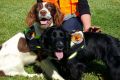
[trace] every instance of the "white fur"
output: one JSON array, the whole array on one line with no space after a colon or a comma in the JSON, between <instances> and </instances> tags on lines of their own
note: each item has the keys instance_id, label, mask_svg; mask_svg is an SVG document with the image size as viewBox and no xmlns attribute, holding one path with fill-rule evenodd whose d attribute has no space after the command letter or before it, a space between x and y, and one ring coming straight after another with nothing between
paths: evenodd
<instances>
[{"instance_id":1,"label":"white fur","mask_svg":"<svg viewBox=\"0 0 120 80\"><path fill-rule=\"evenodd\" d=\"M48 58L44 60L43 59L40 63L39 61L38 63L41 67L43 71L47 74L47 76L51 77L53 80L63 80L65 79L61 76L59 74L57 71L57 70L49 60L49 58Z\"/></svg>"},{"instance_id":2,"label":"white fur","mask_svg":"<svg viewBox=\"0 0 120 80\"><path fill-rule=\"evenodd\" d=\"M43 8L40 10L38 16L39 14L39 19L44 18L48 19L52 18L50 11L45 7L46 6L44 5L48 3L46 2L41 3L43 4ZM40 11L42 11L43 10L47 12L48 13L44 16L43 17L40 13Z\"/></svg>"},{"instance_id":3,"label":"white fur","mask_svg":"<svg viewBox=\"0 0 120 80\"><path fill-rule=\"evenodd\" d=\"M52 17L52 16L50 12L45 6L46 3L47 5L47 2L43 2L42 5L43 3L43 8L40 10L38 14L39 19L46 18L47 19L51 19ZM46 15L44 16L40 14L40 11L42 11L42 10L46 11ZM51 24L49 27L53 26L53 20Z\"/></svg>"},{"instance_id":4,"label":"white fur","mask_svg":"<svg viewBox=\"0 0 120 80\"><path fill-rule=\"evenodd\" d=\"M24 65L31 64L29 63L34 63L37 57L36 55L35 55L31 52L29 52L23 53L18 50L18 43L20 38L25 38L24 34L23 33L19 33L17 34L11 38L7 41L2 44L2 47L0 51L0 71L2 71L6 74L4 75L12 76L19 75L31 77L36 76L41 76L37 74L28 74L24 69Z\"/></svg>"}]
</instances>

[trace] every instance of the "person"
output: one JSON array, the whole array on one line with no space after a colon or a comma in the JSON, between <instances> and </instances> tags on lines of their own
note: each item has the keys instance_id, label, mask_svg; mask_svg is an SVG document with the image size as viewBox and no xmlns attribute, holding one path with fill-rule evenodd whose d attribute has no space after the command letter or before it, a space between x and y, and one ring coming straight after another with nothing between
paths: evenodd
<instances>
[{"instance_id":1,"label":"person","mask_svg":"<svg viewBox=\"0 0 120 80\"><path fill-rule=\"evenodd\" d=\"M51 2L58 6L64 14L65 15L63 25L62 24L63 29L67 30L65 31L80 30L84 30L82 31L87 32L91 26L91 17L89 5L87 0L41 0L44 1Z\"/></svg>"}]
</instances>

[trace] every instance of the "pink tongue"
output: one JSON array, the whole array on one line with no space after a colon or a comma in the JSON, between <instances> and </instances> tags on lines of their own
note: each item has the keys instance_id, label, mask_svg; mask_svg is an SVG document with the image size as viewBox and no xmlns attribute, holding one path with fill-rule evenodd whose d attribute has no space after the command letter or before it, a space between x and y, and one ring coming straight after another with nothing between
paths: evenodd
<instances>
[{"instance_id":1,"label":"pink tongue","mask_svg":"<svg viewBox=\"0 0 120 80\"><path fill-rule=\"evenodd\" d=\"M55 52L55 54L59 61L60 60L63 58L63 52Z\"/></svg>"},{"instance_id":2,"label":"pink tongue","mask_svg":"<svg viewBox=\"0 0 120 80\"><path fill-rule=\"evenodd\" d=\"M40 21L40 23L44 25L45 23L46 25L48 21L47 20L45 21Z\"/></svg>"}]
</instances>

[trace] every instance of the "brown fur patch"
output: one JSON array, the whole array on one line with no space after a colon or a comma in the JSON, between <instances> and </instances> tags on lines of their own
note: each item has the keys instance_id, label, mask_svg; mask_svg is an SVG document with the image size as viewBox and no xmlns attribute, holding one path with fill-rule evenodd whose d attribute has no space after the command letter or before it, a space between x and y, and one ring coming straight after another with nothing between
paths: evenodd
<instances>
[{"instance_id":1,"label":"brown fur patch","mask_svg":"<svg viewBox=\"0 0 120 80\"><path fill-rule=\"evenodd\" d=\"M20 38L18 44L18 50L21 52L29 52L30 50L28 46L25 38Z\"/></svg>"},{"instance_id":2,"label":"brown fur patch","mask_svg":"<svg viewBox=\"0 0 120 80\"><path fill-rule=\"evenodd\" d=\"M0 76L5 76L5 73L2 71L0 71Z\"/></svg>"}]
</instances>

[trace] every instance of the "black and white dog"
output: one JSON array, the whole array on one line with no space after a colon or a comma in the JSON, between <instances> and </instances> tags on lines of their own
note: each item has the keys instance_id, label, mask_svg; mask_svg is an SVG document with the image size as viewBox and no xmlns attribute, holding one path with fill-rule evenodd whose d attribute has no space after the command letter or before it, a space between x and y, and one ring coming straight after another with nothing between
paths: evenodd
<instances>
[{"instance_id":1,"label":"black and white dog","mask_svg":"<svg viewBox=\"0 0 120 80\"><path fill-rule=\"evenodd\" d=\"M66 79L64 80L77 80L81 79L81 75L85 69L87 67L85 63L88 62L89 62L95 59L101 59L106 65L109 72L111 76L112 80L120 80L120 42L118 39L106 34L100 33L89 32L85 32L83 33L84 37L83 44L84 42L83 48L81 45L78 38L80 38L81 37L76 37L76 40L78 40L76 44L73 44L71 46L71 42L73 43L71 37L74 36L70 34L72 33L69 33L60 28L53 27L48 29L47 29L44 33L42 37L44 46L43 46L46 51L47 51L47 55L52 56L53 60L52 58L53 63L55 63L57 68L58 69L60 74ZM79 31L76 33L80 33ZM49 51L49 55L48 53Z\"/></svg>"}]
</instances>

